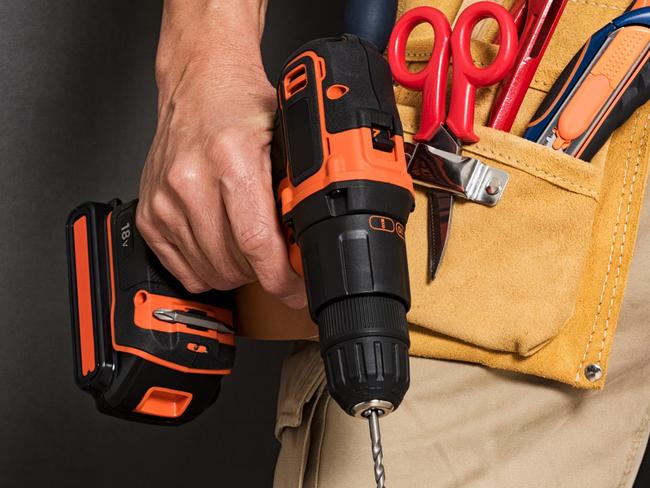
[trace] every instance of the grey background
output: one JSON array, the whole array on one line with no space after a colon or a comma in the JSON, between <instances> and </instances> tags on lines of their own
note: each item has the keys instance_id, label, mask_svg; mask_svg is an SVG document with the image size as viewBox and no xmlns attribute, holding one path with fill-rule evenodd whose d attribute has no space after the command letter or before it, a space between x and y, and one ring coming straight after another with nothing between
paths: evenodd
<instances>
[{"instance_id":1,"label":"grey background","mask_svg":"<svg viewBox=\"0 0 650 488\"><path fill-rule=\"evenodd\" d=\"M178 428L163 428L124 422L98 414L90 397L77 389L73 383L63 225L68 211L85 200L108 200L116 196L126 199L136 196L140 169L154 131L156 98L153 67L161 9L161 0L4 0L0 1L0 267L0 309L3 314L0 341L0 486L105 487L193 486L270 487L278 446L272 435L280 365L291 344L240 341L236 372L226 381L220 400L197 420ZM270 0L263 50L267 70L274 81L286 56L304 41L340 32L342 0L304 1ZM650 482L645 476L636 486L648 486Z\"/></svg>"},{"instance_id":2,"label":"grey background","mask_svg":"<svg viewBox=\"0 0 650 488\"><path fill-rule=\"evenodd\" d=\"M0 5L0 279L0 303L2 331L0 338L0 485L4 487L60 486L71 487L191 486L270 487L278 445L272 434L281 362L291 344L240 341L236 371L225 383L220 400L197 420L178 428L163 428L120 421L97 413L91 397L77 389L73 381L65 256L64 223L68 212L82 201L135 198L142 164L155 128L156 93L153 69L162 2L158 0L95 0L51 1L1 0ZM264 42L265 61L274 82L284 58L308 39L340 32L341 1L306 2L271 0Z\"/></svg>"}]
</instances>

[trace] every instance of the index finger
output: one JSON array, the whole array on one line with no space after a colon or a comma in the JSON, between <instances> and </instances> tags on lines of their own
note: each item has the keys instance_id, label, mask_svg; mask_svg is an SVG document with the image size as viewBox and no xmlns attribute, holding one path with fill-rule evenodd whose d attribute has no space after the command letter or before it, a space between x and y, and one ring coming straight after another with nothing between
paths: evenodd
<instances>
[{"instance_id":1,"label":"index finger","mask_svg":"<svg viewBox=\"0 0 650 488\"><path fill-rule=\"evenodd\" d=\"M270 169L266 171L253 171L249 174L228 177L224 176L221 181L223 200L238 247L253 269L262 287L272 294L282 299L292 307L297 308L305 305L304 283L302 279L290 266L286 243L278 219L276 206L273 196Z\"/></svg>"}]
</instances>

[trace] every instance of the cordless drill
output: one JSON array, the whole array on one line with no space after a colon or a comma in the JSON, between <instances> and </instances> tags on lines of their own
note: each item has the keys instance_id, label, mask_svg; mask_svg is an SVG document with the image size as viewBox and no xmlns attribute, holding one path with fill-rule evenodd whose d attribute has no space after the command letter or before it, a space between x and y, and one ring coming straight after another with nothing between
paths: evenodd
<instances>
[{"instance_id":1,"label":"cordless drill","mask_svg":"<svg viewBox=\"0 0 650 488\"><path fill-rule=\"evenodd\" d=\"M293 268L304 276L311 316L319 328L321 350L329 393L348 414L369 419L377 484L383 487L384 480L378 418L391 412L399 406L409 385L409 338L406 320L410 297L405 240L405 225L414 205L413 185L406 166L401 125L392 88L392 79L388 64L374 45L354 35L316 40L302 46L283 67L278 86L278 113L273 151L274 181Z\"/></svg>"}]
</instances>

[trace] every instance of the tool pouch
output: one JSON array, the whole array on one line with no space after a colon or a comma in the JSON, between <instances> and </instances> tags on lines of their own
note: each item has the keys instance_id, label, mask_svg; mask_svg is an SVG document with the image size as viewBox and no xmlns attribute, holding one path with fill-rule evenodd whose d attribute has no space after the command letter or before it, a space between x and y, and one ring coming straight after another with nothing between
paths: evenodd
<instances>
[{"instance_id":1,"label":"tool pouch","mask_svg":"<svg viewBox=\"0 0 650 488\"><path fill-rule=\"evenodd\" d=\"M411 354L479 363L489 366L541 376L587 388L602 388L634 244L650 154L648 143L650 106L642 107L619 129L589 164L521 138L529 120L561 71L589 35L623 12L627 2L615 0L602 5L594 2L569 2L511 133L476 127L481 142L465 148L464 153L509 173L510 179L500 202L492 208L468 202L455 201L447 248L434 282L427 281L427 200L421 191L416 198L416 210L406 230L413 305L407 319L412 323ZM406 138L418 130L420 95L398 87L396 94ZM430 31L417 29L410 40L407 58L414 70L421 69L431 51ZM498 47L485 42L495 37L489 21L476 29L475 57L488 63ZM479 91L476 125L485 125L495 89ZM453 19L461 5L449 0L434 4ZM423 2L404 0L399 5L399 14Z\"/></svg>"},{"instance_id":2,"label":"tool pouch","mask_svg":"<svg viewBox=\"0 0 650 488\"><path fill-rule=\"evenodd\" d=\"M72 211L66 224L75 376L78 386L94 396L99 411L110 415L143 422L172 425L183 423L197 416L215 401L219 393L222 376L230 373L234 360L234 335L204 328L158 320L153 314L154 310L165 309L187 311L232 326L232 294L225 292L190 294L163 267L146 245L135 227L135 202L123 205L117 199L109 204L87 202Z\"/></svg>"}]
</instances>

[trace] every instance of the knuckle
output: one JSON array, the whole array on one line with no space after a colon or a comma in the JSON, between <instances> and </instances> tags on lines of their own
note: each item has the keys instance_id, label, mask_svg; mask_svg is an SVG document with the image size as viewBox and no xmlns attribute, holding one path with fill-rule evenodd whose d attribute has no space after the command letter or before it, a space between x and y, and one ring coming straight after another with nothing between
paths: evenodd
<instances>
[{"instance_id":1,"label":"knuckle","mask_svg":"<svg viewBox=\"0 0 650 488\"><path fill-rule=\"evenodd\" d=\"M136 217L135 221L136 227L140 234L147 243L151 246L154 241L157 234L155 227L151 221L150 214L145 210L144 206L138 205L136 212Z\"/></svg>"},{"instance_id":2,"label":"knuckle","mask_svg":"<svg viewBox=\"0 0 650 488\"><path fill-rule=\"evenodd\" d=\"M196 294L207 291L211 288L203 282L192 278L185 278L187 279L181 280L181 282L188 292Z\"/></svg>"},{"instance_id":3,"label":"knuckle","mask_svg":"<svg viewBox=\"0 0 650 488\"><path fill-rule=\"evenodd\" d=\"M146 232L149 225L149 219L147 214L145 210L146 205L142 202L137 205L136 212L135 220L136 226L141 233Z\"/></svg>"},{"instance_id":4,"label":"knuckle","mask_svg":"<svg viewBox=\"0 0 650 488\"><path fill-rule=\"evenodd\" d=\"M240 248L245 255L257 255L266 248L268 247L273 235L271 227L267 223L259 222L243 230L237 235L237 241L239 242Z\"/></svg>"},{"instance_id":5,"label":"knuckle","mask_svg":"<svg viewBox=\"0 0 650 488\"><path fill-rule=\"evenodd\" d=\"M185 157L181 159L177 159L164 176L165 184L175 192L180 198L190 198L200 183L201 177L199 173L199 169L193 159Z\"/></svg>"},{"instance_id":6,"label":"knuckle","mask_svg":"<svg viewBox=\"0 0 650 488\"><path fill-rule=\"evenodd\" d=\"M233 266L215 268L210 279L211 284L215 289L222 290L231 290L239 287L251 281L250 277L246 276L242 271Z\"/></svg>"},{"instance_id":7,"label":"knuckle","mask_svg":"<svg viewBox=\"0 0 650 488\"><path fill-rule=\"evenodd\" d=\"M236 127L226 126L209 134L205 139L205 153L208 158L213 161L227 160L233 158L236 151L241 151L241 148L246 147L246 142L243 138L243 134L241 129Z\"/></svg>"},{"instance_id":8,"label":"knuckle","mask_svg":"<svg viewBox=\"0 0 650 488\"><path fill-rule=\"evenodd\" d=\"M159 85L163 83L167 75L170 70L171 60L170 56L164 56L160 53L156 56L155 65L155 77L156 81Z\"/></svg>"},{"instance_id":9,"label":"knuckle","mask_svg":"<svg viewBox=\"0 0 650 488\"><path fill-rule=\"evenodd\" d=\"M156 220L160 222L164 222L168 221L170 213L169 205L167 197L164 193L160 191L156 191L151 197L149 206L149 210L152 220Z\"/></svg>"},{"instance_id":10,"label":"knuckle","mask_svg":"<svg viewBox=\"0 0 650 488\"><path fill-rule=\"evenodd\" d=\"M224 126L219 130L211 132L206 139L206 146L209 148L213 148L218 150L222 150L230 147L234 141L241 138L241 131L237 128L229 126Z\"/></svg>"}]
</instances>

